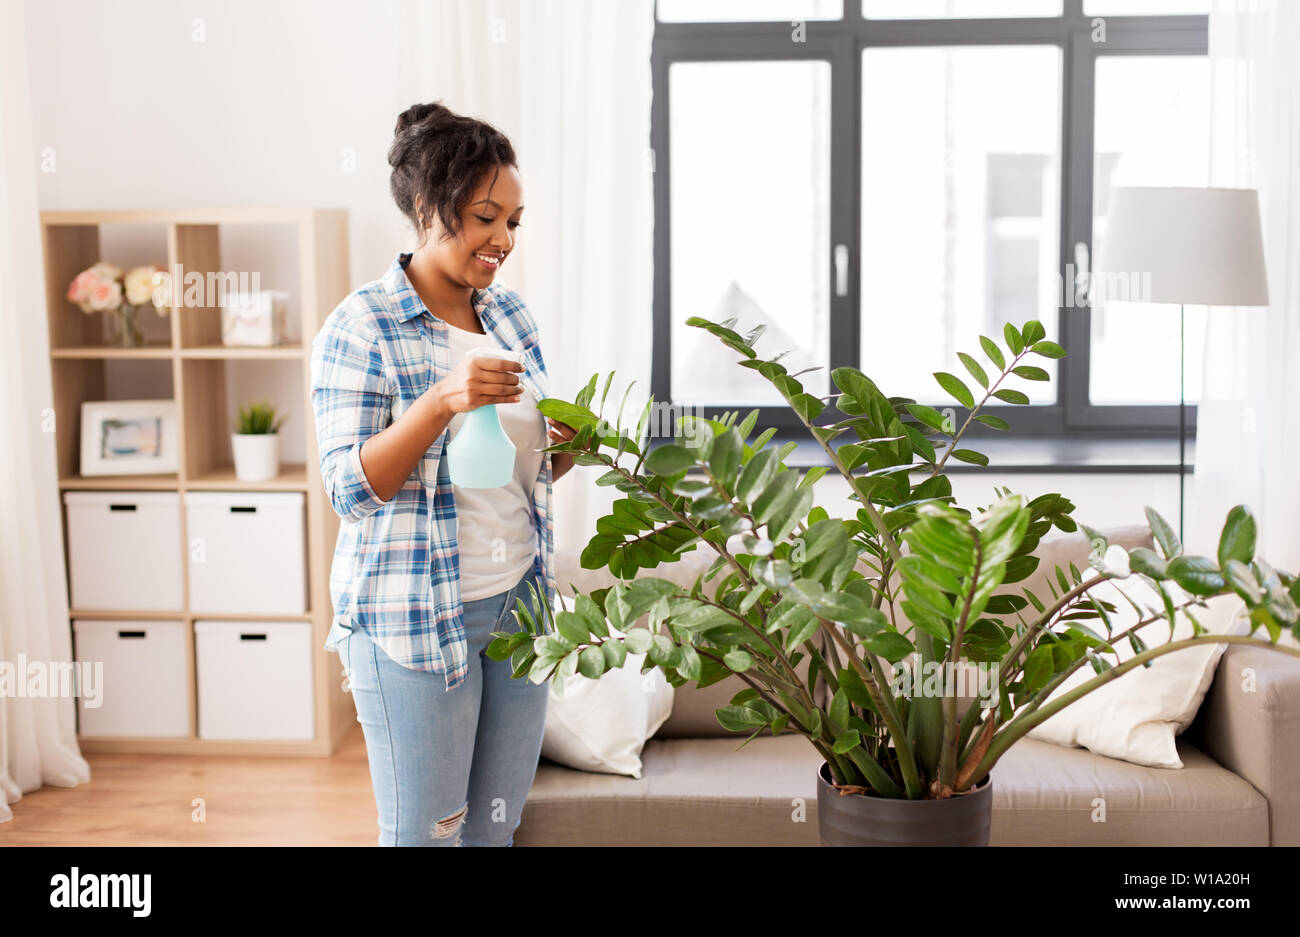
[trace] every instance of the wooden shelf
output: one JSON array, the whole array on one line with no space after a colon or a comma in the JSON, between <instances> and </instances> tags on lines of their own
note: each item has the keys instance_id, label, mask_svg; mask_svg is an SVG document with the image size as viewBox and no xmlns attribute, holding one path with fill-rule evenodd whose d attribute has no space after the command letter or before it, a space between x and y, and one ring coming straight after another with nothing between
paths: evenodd
<instances>
[{"instance_id":1,"label":"wooden shelf","mask_svg":"<svg viewBox=\"0 0 1300 937\"><path fill-rule=\"evenodd\" d=\"M291 622L312 621L314 617L311 611L294 614L278 614L228 613L187 611L127 610L113 609L109 610L71 609L68 618L77 619L127 620L164 620L171 621L189 619L236 621L280 621Z\"/></svg>"},{"instance_id":2,"label":"wooden shelf","mask_svg":"<svg viewBox=\"0 0 1300 937\"><path fill-rule=\"evenodd\" d=\"M185 613L180 610L170 611L146 610L122 610L118 609L104 610L70 609L69 618L73 619L94 620L152 620L177 621L186 618Z\"/></svg>"},{"instance_id":3,"label":"wooden shelf","mask_svg":"<svg viewBox=\"0 0 1300 937\"><path fill-rule=\"evenodd\" d=\"M173 347L167 343L149 343L142 346L130 348L111 346L83 345L51 349L51 356L55 359L170 359L173 354Z\"/></svg>"},{"instance_id":4,"label":"wooden shelf","mask_svg":"<svg viewBox=\"0 0 1300 937\"><path fill-rule=\"evenodd\" d=\"M182 348L179 355L183 358L228 359L302 359L306 351L301 344L264 347L242 347L219 344L204 344L191 347Z\"/></svg>"},{"instance_id":5,"label":"wooden shelf","mask_svg":"<svg viewBox=\"0 0 1300 937\"><path fill-rule=\"evenodd\" d=\"M193 490L301 491L307 488L307 475L305 463L285 463L280 466L280 472L275 478L257 482L238 481L233 465L221 466L196 476L186 477L184 484L185 489Z\"/></svg>"},{"instance_id":6,"label":"wooden shelf","mask_svg":"<svg viewBox=\"0 0 1300 937\"><path fill-rule=\"evenodd\" d=\"M63 476L59 479L60 489L67 490L176 490L180 487L177 473L141 475Z\"/></svg>"},{"instance_id":7,"label":"wooden shelf","mask_svg":"<svg viewBox=\"0 0 1300 937\"><path fill-rule=\"evenodd\" d=\"M158 224L181 225L263 224L318 224L322 222L347 222L347 209L301 208L292 207L244 208L215 207L174 210L45 211L40 214L44 226L98 226L104 224Z\"/></svg>"},{"instance_id":8,"label":"wooden shelf","mask_svg":"<svg viewBox=\"0 0 1300 937\"><path fill-rule=\"evenodd\" d=\"M228 273L222 259L243 269L267 256L280 257L278 277L266 287L288 289L292 294L290 334L312 337L349 290L348 213L341 209L291 208L197 208L177 210L45 212L41 214L50 359L54 378L55 442L60 490L304 492L308 612L290 615L201 613L189 608L188 580L183 581L184 608L171 611L71 609L68 620L184 621L187 633L189 735L182 737L79 737L83 752L328 756L355 725L355 706L344 688L338 657L322 648L333 617L328 572L340 524L321 483L305 362L310 352L310 339L274 347L224 346L217 300L205 296L206 305L173 308L165 318L166 333L155 322L147 344L131 349L104 344L102 320L87 315L65 298L68 284L81 271L102 259L101 236L113 237L114 226L146 226L159 249L158 264L211 277ZM301 621L311 625L314 740L199 740L194 620ZM176 400L179 471L165 474L84 476L80 475L80 409L83 402L144 395L142 387ZM232 467L229 409L265 375L294 399L275 402L297 416L280 431L296 444L289 457L306 461L283 463L276 477L263 482L239 482ZM181 511L181 544L189 542L185 512Z\"/></svg>"}]
</instances>

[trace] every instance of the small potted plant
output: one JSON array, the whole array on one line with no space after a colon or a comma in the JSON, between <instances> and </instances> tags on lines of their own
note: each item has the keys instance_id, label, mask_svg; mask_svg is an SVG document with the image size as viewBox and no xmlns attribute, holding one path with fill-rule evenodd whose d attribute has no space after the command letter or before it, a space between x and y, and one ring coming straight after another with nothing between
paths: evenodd
<instances>
[{"instance_id":1,"label":"small potted plant","mask_svg":"<svg viewBox=\"0 0 1300 937\"><path fill-rule=\"evenodd\" d=\"M231 438L237 480L250 482L263 481L276 477L279 469L278 430L285 420L282 415L278 420L276 408L268 403L262 402L240 407L236 428Z\"/></svg>"}]
</instances>

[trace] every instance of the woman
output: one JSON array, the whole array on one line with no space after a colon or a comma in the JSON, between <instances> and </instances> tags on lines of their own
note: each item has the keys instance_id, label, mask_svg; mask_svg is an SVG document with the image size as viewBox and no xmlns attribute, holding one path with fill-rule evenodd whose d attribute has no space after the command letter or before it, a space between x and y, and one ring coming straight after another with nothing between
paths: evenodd
<instances>
[{"instance_id":1,"label":"woman","mask_svg":"<svg viewBox=\"0 0 1300 937\"><path fill-rule=\"evenodd\" d=\"M510 845L535 773L545 719L548 685L512 678L510 661L493 661L484 654L493 631L516 631L515 600L530 602L530 584L550 601L554 593L551 483L570 470L573 457L538 450L575 435L571 427L544 419L535 406L547 393L547 376L535 325L519 294L494 280L514 250L524 202L513 147L497 129L434 103L410 107L399 116L389 153L391 194L417 230L416 250L398 255L384 277L360 287L334 310L313 342L311 398L316 420L322 481L342 522L330 576L335 617L325 647L339 652L363 728L379 818L380 845ZM514 477L501 489L464 489L449 482L445 454L467 411L493 403L516 449ZM467 350L481 346L517 350L523 362L466 356Z\"/></svg>"}]
</instances>

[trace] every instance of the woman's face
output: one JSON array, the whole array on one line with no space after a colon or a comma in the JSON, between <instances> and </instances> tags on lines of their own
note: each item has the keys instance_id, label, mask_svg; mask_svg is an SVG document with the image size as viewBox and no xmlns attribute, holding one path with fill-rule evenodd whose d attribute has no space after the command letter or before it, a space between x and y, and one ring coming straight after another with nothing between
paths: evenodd
<instances>
[{"instance_id":1,"label":"woman's face","mask_svg":"<svg viewBox=\"0 0 1300 937\"><path fill-rule=\"evenodd\" d=\"M444 275L458 285L482 289L492 283L498 270L512 252L523 209L521 179L516 167L502 166L495 171L486 172L460 214L461 230L459 236L442 238L443 230L436 217L426 244L435 262Z\"/></svg>"}]
</instances>

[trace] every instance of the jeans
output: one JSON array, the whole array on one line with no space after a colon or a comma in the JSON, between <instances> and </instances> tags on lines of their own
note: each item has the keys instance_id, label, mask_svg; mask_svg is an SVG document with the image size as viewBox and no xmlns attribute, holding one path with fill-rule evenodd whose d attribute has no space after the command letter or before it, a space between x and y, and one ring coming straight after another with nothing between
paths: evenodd
<instances>
[{"instance_id":1,"label":"jeans","mask_svg":"<svg viewBox=\"0 0 1300 937\"><path fill-rule=\"evenodd\" d=\"M531 569L512 590L462 605L468 647L469 673L465 682L448 692L443 674L416 671L397 664L360 629L354 629L338 648L363 730L378 813L379 845L466 846L510 846L538 765L550 683L533 684L527 677L512 678L510 660L494 661L484 653L494 631L515 632L520 628L513 615L517 595L530 605L528 581L540 585Z\"/></svg>"}]
</instances>

